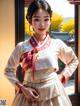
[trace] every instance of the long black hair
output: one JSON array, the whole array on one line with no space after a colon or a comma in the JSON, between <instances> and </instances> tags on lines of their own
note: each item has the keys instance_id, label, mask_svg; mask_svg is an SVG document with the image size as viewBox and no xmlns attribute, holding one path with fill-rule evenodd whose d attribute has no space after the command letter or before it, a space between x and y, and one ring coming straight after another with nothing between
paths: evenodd
<instances>
[{"instance_id":1,"label":"long black hair","mask_svg":"<svg viewBox=\"0 0 80 106\"><path fill-rule=\"evenodd\" d=\"M48 12L51 18L52 14L52 11L50 5L46 2L48 1L42 0L33 0L33 1L29 6L27 12L26 18L30 24L32 21L32 17L34 13L40 9L42 9Z\"/></svg>"}]
</instances>

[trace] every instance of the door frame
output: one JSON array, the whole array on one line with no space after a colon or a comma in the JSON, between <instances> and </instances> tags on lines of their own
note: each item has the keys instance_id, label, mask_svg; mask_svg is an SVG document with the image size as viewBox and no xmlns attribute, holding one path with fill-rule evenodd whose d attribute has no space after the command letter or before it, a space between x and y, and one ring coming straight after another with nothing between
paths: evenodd
<instances>
[{"instance_id":1,"label":"door frame","mask_svg":"<svg viewBox=\"0 0 80 106\"><path fill-rule=\"evenodd\" d=\"M24 30L24 0L15 0L15 45L19 42L24 40L25 39Z\"/></svg>"}]
</instances>

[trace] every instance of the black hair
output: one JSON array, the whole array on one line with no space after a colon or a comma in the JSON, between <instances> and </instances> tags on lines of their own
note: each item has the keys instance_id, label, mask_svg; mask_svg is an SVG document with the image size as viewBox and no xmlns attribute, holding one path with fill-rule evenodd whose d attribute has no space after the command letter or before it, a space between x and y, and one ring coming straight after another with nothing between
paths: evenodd
<instances>
[{"instance_id":1,"label":"black hair","mask_svg":"<svg viewBox=\"0 0 80 106\"><path fill-rule=\"evenodd\" d=\"M27 19L29 23L31 23L33 14L40 9L42 9L48 12L51 18L52 14L52 11L50 5L44 0L33 0L33 1L29 6L27 12L26 19Z\"/></svg>"}]
</instances>

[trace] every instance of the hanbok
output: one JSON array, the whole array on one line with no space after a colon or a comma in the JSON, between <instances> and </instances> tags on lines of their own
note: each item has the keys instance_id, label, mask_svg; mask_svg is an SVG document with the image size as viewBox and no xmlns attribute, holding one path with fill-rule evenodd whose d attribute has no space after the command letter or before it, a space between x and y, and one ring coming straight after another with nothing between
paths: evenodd
<instances>
[{"instance_id":1,"label":"hanbok","mask_svg":"<svg viewBox=\"0 0 80 106\"><path fill-rule=\"evenodd\" d=\"M76 56L71 48L72 47L69 47L62 41L58 39L53 39L49 37L49 35L48 34L45 40L44 40L42 44L41 44L37 41L35 37L31 37L28 41L21 42L17 45L15 49L11 55L8 61L7 65L5 69L5 74L10 81L14 84L17 82L20 83L18 79L14 76L16 75L14 74L19 63L20 65L21 63L23 70L24 76L24 80L22 84L26 87L30 87L35 89L38 93L39 95L39 99L35 101L27 100L25 96L21 93L18 90L17 92L14 99L12 106L72 106L72 105L69 98L65 92L63 85L59 79L58 74L57 76L57 71L59 71L58 61L58 57L59 58L63 61L66 66L64 69L64 75L68 75L71 76L77 67L78 63L78 60ZM26 70L23 63L24 58L26 60L24 61L28 64L28 68ZM36 51L37 48L37 53ZM35 47L35 51L34 49ZM29 57L30 56L32 57Z\"/></svg>"}]
</instances>

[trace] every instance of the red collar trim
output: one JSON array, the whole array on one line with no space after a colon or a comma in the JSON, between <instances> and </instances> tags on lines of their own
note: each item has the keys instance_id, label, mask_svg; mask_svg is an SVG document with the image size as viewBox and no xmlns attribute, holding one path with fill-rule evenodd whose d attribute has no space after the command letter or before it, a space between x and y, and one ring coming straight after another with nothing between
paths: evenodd
<instances>
[{"instance_id":1,"label":"red collar trim","mask_svg":"<svg viewBox=\"0 0 80 106\"><path fill-rule=\"evenodd\" d=\"M37 48L38 50L42 50L46 48L50 45L51 41L51 39L49 35L47 35L43 43L40 45L38 43L34 36L32 36L30 40L30 44L31 44L33 48Z\"/></svg>"}]
</instances>

